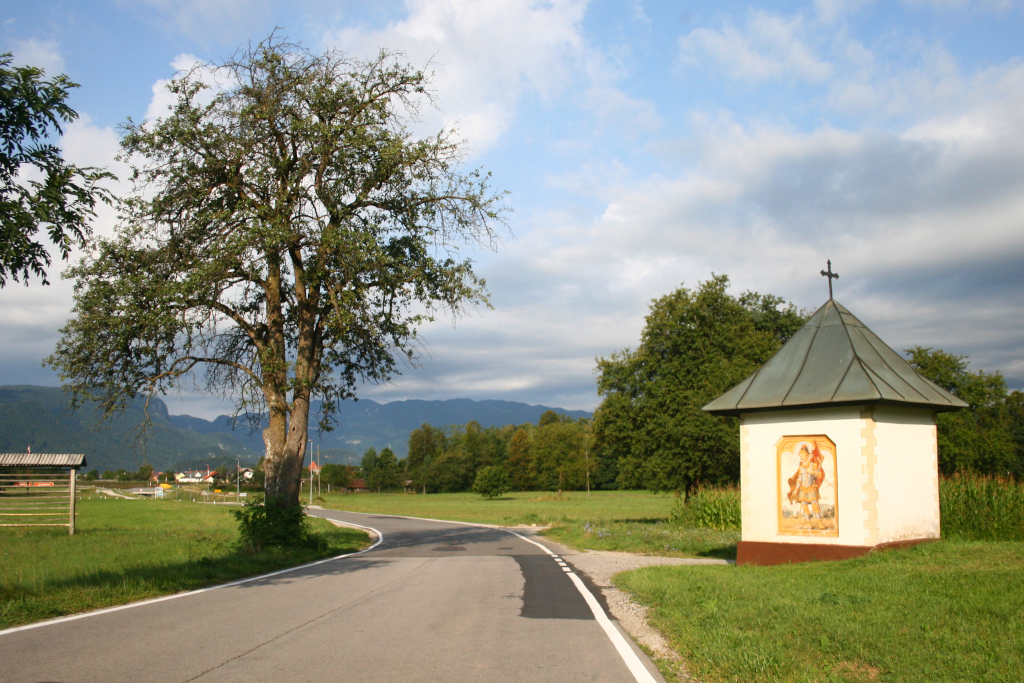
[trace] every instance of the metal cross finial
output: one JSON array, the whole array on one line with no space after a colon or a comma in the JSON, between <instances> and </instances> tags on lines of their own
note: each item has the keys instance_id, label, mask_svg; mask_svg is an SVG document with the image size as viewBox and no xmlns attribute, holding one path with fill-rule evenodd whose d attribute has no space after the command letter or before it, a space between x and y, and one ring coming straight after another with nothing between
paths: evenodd
<instances>
[{"instance_id":1,"label":"metal cross finial","mask_svg":"<svg viewBox=\"0 0 1024 683\"><path fill-rule=\"evenodd\" d=\"M839 274L831 272L831 263L830 258L827 262L828 270L820 270L821 275L828 278L829 292L829 299L832 300L833 296L832 279L839 279Z\"/></svg>"}]
</instances>

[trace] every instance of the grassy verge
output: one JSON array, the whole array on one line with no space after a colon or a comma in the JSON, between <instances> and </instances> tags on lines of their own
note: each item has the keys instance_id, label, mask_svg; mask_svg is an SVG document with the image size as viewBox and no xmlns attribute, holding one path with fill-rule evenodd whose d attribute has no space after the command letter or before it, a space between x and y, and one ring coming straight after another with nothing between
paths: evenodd
<instances>
[{"instance_id":1,"label":"grassy verge","mask_svg":"<svg viewBox=\"0 0 1024 683\"><path fill-rule=\"evenodd\" d=\"M581 549L610 550L682 557L714 557L734 559L739 532L696 528L666 522L675 503L675 497L640 491L595 491L588 496L583 492L564 493L562 499L551 493L535 492L510 493L500 499L488 500L470 493L415 495L393 494L352 494L325 496L324 507L359 512L392 514L512 526L520 524L553 525L544 534L559 542Z\"/></svg>"},{"instance_id":2,"label":"grassy verge","mask_svg":"<svg viewBox=\"0 0 1024 683\"><path fill-rule=\"evenodd\" d=\"M587 521L602 521L621 520L653 522L666 519L673 502L673 497L641 491L594 491L589 496L584 492L567 492L559 499L555 493L537 492L517 492L489 500L471 493L435 494L422 495L385 493L381 494L367 493L336 495L324 495L324 507L357 512L381 513L501 525L541 525Z\"/></svg>"},{"instance_id":3,"label":"grassy verge","mask_svg":"<svg viewBox=\"0 0 1024 683\"><path fill-rule=\"evenodd\" d=\"M229 513L231 507L142 500L138 501L93 499L80 501L76 534L68 537L66 528L0 528L0 628L66 615L221 583L360 549L370 543L365 532L335 527L324 520L312 519L313 530L327 542L322 552L306 549L269 550L256 556L237 552L237 522Z\"/></svg>"},{"instance_id":4,"label":"grassy verge","mask_svg":"<svg viewBox=\"0 0 1024 683\"><path fill-rule=\"evenodd\" d=\"M1019 681L1024 670L1024 590L1024 543L989 543L947 541L840 562L760 567L655 567L618 575L618 585L652 608L652 622L666 635L697 677L709 683L720 681Z\"/></svg>"},{"instance_id":5,"label":"grassy verge","mask_svg":"<svg viewBox=\"0 0 1024 683\"><path fill-rule=\"evenodd\" d=\"M675 525L663 522L602 522L592 523L588 521L558 525L543 534L559 542L576 548L627 552L676 557L702 557L726 559L735 559L740 533L736 531L721 531Z\"/></svg>"}]
</instances>

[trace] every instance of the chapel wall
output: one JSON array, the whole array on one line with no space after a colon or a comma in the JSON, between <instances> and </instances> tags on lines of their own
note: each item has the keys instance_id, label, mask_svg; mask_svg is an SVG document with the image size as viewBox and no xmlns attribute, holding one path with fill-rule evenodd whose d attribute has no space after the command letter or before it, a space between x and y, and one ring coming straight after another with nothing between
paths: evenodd
<instances>
[{"instance_id":1,"label":"chapel wall","mask_svg":"<svg viewBox=\"0 0 1024 683\"><path fill-rule=\"evenodd\" d=\"M913 539L936 538L940 537L939 482L937 455L937 435L933 411L915 408L879 406L873 409L877 442L876 486L878 491L878 534L876 543L886 543Z\"/></svg>"},{"instance_id":2,"label":"chapel wall","mask_svg":"<svg viewBox=\"0 0 1024 683\"><path fill-rule=\"evenodd\" d=\"M855 406L817 409L754 412L741 415L741 488L743 541L804 544L828 544L857 546L870 545L865 530L873 513L864 506L864 492L869 483L869 473L863 464L865 422L861 417L861 409ZM822 494L829 495L828 486L834 487L836 535L814 530L797 533L781 533L780 502L786 494L786 481L790 474L780 472L777 446L785 436L826 435L836 446L836 472L826 472L826 481Z\"/></svg>"}]
</instances>

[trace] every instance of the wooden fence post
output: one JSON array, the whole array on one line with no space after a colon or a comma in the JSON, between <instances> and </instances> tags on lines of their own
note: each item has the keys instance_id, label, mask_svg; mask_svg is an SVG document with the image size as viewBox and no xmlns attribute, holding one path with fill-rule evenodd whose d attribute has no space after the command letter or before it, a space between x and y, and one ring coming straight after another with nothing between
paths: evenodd
<instances>
[{"instance_id":1,"label":"wooden fence post","mask_svg":"<svg viewBox=\"0 0 1024 683\"><path fill-rule=\"evenodd\" d=\"M70 499L70 507L69 535L74 535L75 527L76 501L76 468L71 468L69 477Z\"/></svg>"}]
</instances>

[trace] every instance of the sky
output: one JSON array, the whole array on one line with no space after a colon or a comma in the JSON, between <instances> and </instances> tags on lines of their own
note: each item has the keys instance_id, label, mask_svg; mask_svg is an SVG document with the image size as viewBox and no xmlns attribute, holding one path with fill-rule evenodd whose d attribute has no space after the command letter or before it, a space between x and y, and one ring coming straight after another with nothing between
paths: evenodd
<instances>
[{"instance_id":1,"label":"sky","mask_svg":"<svg viewBox=\"0 0 1024 683\"><path fill-rule=\"evenodd\" d=\"M597 406L595 359L637 344L651 301L683 286L694 288L713 274L727 274L734 292L773 293L811 312L827 301L826 260L838 274L834 296L897 351L919 345L970 357L970 369L1003 373L1011 389L1024 386L1024 0L821 0L759 3L631 0L334 0L8 0L0 20L0 51L78 82L69 102L81 115L60 140L66 159L81 165L104 166L126 179L129 169L116 160L120 123L157 116L167 101L166 85L179 69L223 59L274 31L315 52L338 49L356 57L373 57L382 48L401 51L412 65L431 71L438 106L423 112L418 132L453 130L464 140L467 169L492 171L494 186L508 191L509 227L498 250L471 254L491 293L493 307L422 327L422 358L387 385L360 387L359 396L383 402L405 399L504 399L587 411ZM50 286L9 284L0 291L0 384L59 385L59 378L40 363L52 351L71 310L73 282L58 280L55 262ZM210 417L229 411L230 398L188 392L167 398L171 412ZM112 235L117 215L104 209L93 224L97 235Z\"/></svg>"}]
</instances>

